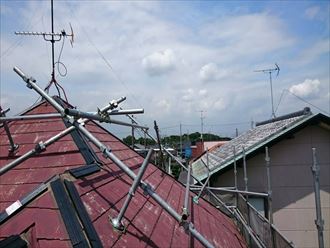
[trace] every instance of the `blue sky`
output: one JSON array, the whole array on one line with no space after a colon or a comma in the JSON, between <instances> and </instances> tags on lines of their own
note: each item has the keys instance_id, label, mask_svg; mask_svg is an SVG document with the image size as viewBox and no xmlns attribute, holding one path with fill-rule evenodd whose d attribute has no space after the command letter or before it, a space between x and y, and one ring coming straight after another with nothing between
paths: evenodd
<instances>
[{"instance_id":1,"label":"blue sky","mask_svg":"<svg viewBox=\"0 0 330 248\"><path fill-rule=\"evenodd\" d=\"M128 96L123 108L145 108L145 114L137 117L140 123L152 126L152 120L158 120L162 135L179 134L179 124L183 123L183 132L200 131L200 109L205 111L204 130L227 136L234 135L236 127L241 132L251 127L251 122L265 120L271 117L270 91L268 75L253 72L258 69L273 68L276 61L282 69L278 77L273 77L274 101L277 116L302 109L306 106L311 107L314 113L321 112L329 115L330 110L329 79L329 1L158 1L55 1L55 31L68 30L70 22L76 35L73 49L66 39L61 60L69 70L66 77L57 78L66 91L70 102L83 110L92 111L123 95ZM1 1L1 71L0 95L3 108L10 107L12 114L18 113L30 105L37 99L36 94L28 90L12 70L12 66L19 66L29 75L34 76L42 87L48 84L51 66L50 45L39 38L14 36L14 31L50 31L49 1ZM110 130L121 137L130 133L129 129L110 126ZM56 43L56 59L62 43ZM112 67L105 63L104 58Z\"/></svg>"}]
</instances>

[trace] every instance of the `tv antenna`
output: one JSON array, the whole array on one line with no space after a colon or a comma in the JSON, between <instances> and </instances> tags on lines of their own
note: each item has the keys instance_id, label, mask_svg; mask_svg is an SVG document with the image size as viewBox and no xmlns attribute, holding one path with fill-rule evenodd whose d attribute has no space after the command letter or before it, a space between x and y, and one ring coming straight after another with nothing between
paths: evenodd
<instances>
[{"instance_id":1,"label":"tv antenna","mask_svg":"<svg viewBox=\"0 0 330 248\"><path fill-rule=\"evenodd\" d=\"M52 46L52 67L51 80L47 86L46 86L45 90L48 94L50 86L54 83L60 97L60 93L59 89L60 87L65 96L66 100L67 100L67 98L64 90L60 84L56 81L55 76L55 68L54 47L55 42L57 42L65 38L66 37L71 37L70 42L72 47L73 45L74 39L74 35L73 30L71 25L70 23L71 34L67 34L65 30L60 31L62 32L56 33L54 31L54 21L53 0L51 0L51 32L15 32L16 35L24 35L37 36L41 36L43 37L45 41L47 41L51 42ZM59 60L57 63L61 63Z\"/></svg>"},{"instance_id":2,"label":"tv antenna","mask_svg":"<svg viewBox=\"0 0 330 248\"><path fill-rule=\"evenodd\" d=\"M280 69L277 63L275 63L275 68L266 69L260 70L256 70L253 72L258 72L269 73L270 84L271 96L272 113L272 118L273 118L277 117L275 116L273 100L273 96L272 81L272 74L273 72L277 72L276 77L279 75Z\"/></svg>"}]
</instances>

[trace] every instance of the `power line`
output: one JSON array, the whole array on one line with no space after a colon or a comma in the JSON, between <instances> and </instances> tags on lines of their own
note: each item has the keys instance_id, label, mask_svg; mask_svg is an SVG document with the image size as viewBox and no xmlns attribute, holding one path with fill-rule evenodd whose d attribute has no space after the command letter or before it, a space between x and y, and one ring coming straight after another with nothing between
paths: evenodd
<instances>
[{"instance_id":1,"label":"power line","mask_svg":"<svg viewBox=\"0 0 330 248\"><path fill-rule=\"evenodd\" d=\"M298 96L289 90L288 89L284 89L288 92L289 92L289 93L297 98L302 101L319 110L324 113L328 114L329 115L330 113L329 112L322 109L313 104L302 98Z\"/></svg>"},{"instance_id":2,"label":"power line","mask_svg":"<svg viewBox=\"0 0 330 248\"><path fill-rule=\"evenodd\" d=\"M88 33L75 15L74 11L73 10L66 0L67 5L69 8L72 14L72 15L76 20L79 25L83 31L83 32L87 38L88 42L92 45L97 52L98 54L110 70L118 81L123 85L134 100L135 102L141 106L143 106L142 105L129 88L126 83L125 83L114 69L110 62L109 61L98 48L95 44L90 37Z\"/></svg>"}]
</instances>

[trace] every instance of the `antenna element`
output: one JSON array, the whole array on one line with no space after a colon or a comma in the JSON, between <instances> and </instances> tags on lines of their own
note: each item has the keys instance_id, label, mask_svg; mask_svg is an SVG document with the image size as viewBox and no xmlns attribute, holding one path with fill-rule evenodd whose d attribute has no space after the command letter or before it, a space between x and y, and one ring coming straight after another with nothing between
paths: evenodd
<instances>
[{"instance_id":1,"label":"antenna element","mask_svg":"<svg viewBox=\"0 0 330 248\"><path fill-rule=\"evenodd\" d=\"M280 71L280 69L277 63L275 63L275 68L266 69L260 70L256 70L253 72L258 72L269 73L270 84L271 96L272 113L272 118L276 118L274 110L273 96L272 81L272 73L276 71L277 72L276 76L278 76Z\"/></svg>"}]
</instances>

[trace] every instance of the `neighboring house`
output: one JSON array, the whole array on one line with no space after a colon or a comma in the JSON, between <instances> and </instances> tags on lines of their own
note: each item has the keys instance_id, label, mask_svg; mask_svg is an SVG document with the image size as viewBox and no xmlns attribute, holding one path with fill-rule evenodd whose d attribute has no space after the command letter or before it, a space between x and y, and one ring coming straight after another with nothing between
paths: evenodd
<instances>
[{"instance_id":1,"label":"neighboring house","mask_svg":"<svg viewBox=\"0 0 330 248\"><path fill-rule=\"evenodd\" d=\"M321 209L324 222L324 234L325 247L330 247L330 136L330 117L322 114L312 114L307 107L304 110L257 124L257 126L220 147L204 154L192 164L193 175L201 180L205 180L207 176L205 164L208 164L210 172L210 186L217 187L234 186L234 161L237 161L238 189L245 190L243 163L243 147L245 151L247 172L247 183L249 191L262 192L267 193L267 180L265 156L265 147L269 148L270 162L270 170L272 197L273 221L275 225L296 247L313 248L318 247L318 235L315 223L316 216L315 197L311 167L313 163L313 157L312 148L316 148L317 161L320 167ZM266 199L249 197L249 201L261 212L268 212ZM236 155L232 152L235 147Z\"/></svg>"},{"instance_id":2,"label":"neighboring house","mask_svg":"<svg viewBox=\"0 0 330 248\"><path fill-rule=\"evenodd\" d=\"M195 159L200 156L201 156L204 151L212 149L216 147L219 147L223 145L229 141L206 141L202 142L198 140L194 146L191 146L192 151L192 155L191 159Z\"/></svg>"},{"instance_id":3,"label":"neighboring house","mask_svg":"<svg viewBox=\"0 0 330 248\"><path fill-rule=\"evenodd\" d=\"M20 146L13 152L9 152L10 143L4 127L0 127L0 247L57 247L201 247L202 243L183 228L186 224L173 218L168 212L169 208L163 208L149 193L153 191L181 216L183 203L185 196L185 187L173 178L149 162L142 179L148 184L143 191L139 186L122 218L127 230L115 230L110 220L118 216L134 180L111 160L104 157L106 150L118 158L117 163L123 163L137 175L144 160L140 155L94 121L90 121L85 124L86 129L104 145L97 147L76 128L70 133L45 148L44 142L73 126L61 117L48 117L44 119L12 121L7 122L13 141ZM213 247L247 247L246 243L232 220L209 203L202 199L198 205L192 203L193 193L190 193L189 209L190 213L188 220L194 224L193 231L198 231ZM24 112L22 116L55 113L57 112L47 101L43 100ZM16 166L4 173L2 169L7 167L22 158ZM32 150L37 152L34 156L23 159L25 154ZM70 107L58 97L53 98L64 107Z\"/></svg>"}]
</instances>

